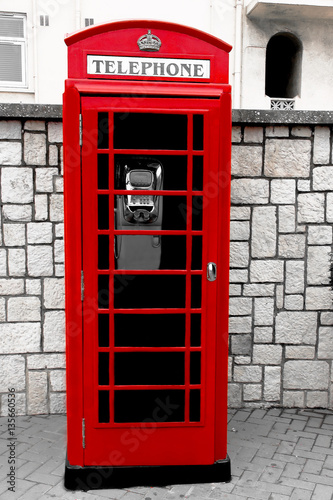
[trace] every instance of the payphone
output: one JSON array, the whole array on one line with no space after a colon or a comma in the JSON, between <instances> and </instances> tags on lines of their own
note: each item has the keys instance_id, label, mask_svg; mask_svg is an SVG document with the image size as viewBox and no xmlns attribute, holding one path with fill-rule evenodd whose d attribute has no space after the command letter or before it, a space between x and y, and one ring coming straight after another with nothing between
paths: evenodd
<instances>
[{"instance_id":1,"label":"payphone","mask_svg":"<svg viewBox=\"0 0 333 500\"><path fill-rule=\"evenodd\" d=\"M68 49L68 75L64 96L65 261L66 309L67 448L65 484L68 489L88 489L137 485L229 481L230 461L227 453L228 284L230 196L231 110L230 87L228 83L228 44L204 32L174 23L143 21L122 21L89 27L66 38Z\"/></svg>"}]
</instances>

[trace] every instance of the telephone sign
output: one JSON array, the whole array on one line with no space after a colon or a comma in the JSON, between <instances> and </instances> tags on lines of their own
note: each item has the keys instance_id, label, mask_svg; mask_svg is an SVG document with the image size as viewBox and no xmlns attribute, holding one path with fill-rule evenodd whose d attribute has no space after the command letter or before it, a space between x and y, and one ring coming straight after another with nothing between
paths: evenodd
<instances>
[{"instance_id":1,"label":"telephone sign","mask_svg":"<svg viewBox=\"0 0 333 500\"><path fill-rule=\"evenodd\" d=\"M64 100L66 273L67 439L66 488L85 489L178 483L229 481L230 463L226 449L228 322L228 288L231 118L230 87L227 82L229 44L192 28L156 21L125 21L91 27L68 37L68 72Z\"/></svg>"}]
</instances>

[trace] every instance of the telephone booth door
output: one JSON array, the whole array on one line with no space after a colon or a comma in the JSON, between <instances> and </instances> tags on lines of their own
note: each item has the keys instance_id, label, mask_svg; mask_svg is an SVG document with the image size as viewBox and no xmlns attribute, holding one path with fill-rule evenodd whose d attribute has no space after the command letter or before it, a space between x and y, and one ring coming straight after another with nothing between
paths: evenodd
<instances>
[{"instance_id":1,"label":"telephone booth door","mask_svg":"<svg viewBox=\"0 0 333 500\"><path fill-rule=\"evenodd\" d=\"M217 228L218 194L208 190L218 173L218 151L220 100L198 99L183 101L167 98L116 99L87 97L82 99L82 123L83 127L82 162L84 307L84 363L85 463L136 465L205 464L214 463L215 351L216 312L216 282L207 280L207 263L217 263Z\"/></svg>"}]
</instances>

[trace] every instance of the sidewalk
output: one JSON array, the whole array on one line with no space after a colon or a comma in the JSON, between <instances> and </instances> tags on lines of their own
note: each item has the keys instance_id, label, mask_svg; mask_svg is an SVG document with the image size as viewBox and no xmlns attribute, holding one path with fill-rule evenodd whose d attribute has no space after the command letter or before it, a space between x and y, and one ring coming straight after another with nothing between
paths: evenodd
<instances>
[{"instance_id":1,"label":"sidewalk","mask_svg":"<svg viewBox=\"0 0 333 500\"><path fill-rule=\"evenodd\" d=\"M145 487L116 490L97 490L86 492L71 492L64 489L63 479L66 445L66 416L33 416L16 418L16 493L7 490L6 475L10 472L8 461L9 456L7 418L0 418L1 429L0 438L0 496L2 500L45 500L54 499L89 500L105 499L138 500L192 500L215 499L240 500L248 499L275 500L333 500L333 412L325 410L257 409L229 410L228 453L231 459L232 481L228 483L222 483L169 486L165 488Z\"/></svg>"}]
</instances>

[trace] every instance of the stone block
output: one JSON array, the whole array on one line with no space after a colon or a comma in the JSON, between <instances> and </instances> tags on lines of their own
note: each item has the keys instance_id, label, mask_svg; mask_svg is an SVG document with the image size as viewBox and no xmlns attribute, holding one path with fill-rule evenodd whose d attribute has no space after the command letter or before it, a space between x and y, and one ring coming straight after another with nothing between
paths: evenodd
<instances>
[{"instance_id":1,"label":"stone block","mask_svg":"<svg viewBox=\"0 0 333 500\"><path fill-rule=\"evenodd\" d=\"M332 226L309 226L308 229L308 244L311 245L328 245L332 244Z\"/></svg>"},{"instance_id":2,"label":"stone block","mask_svg":"<svg viewBox=\"0 0 333 500\"><path fill-rule=\"evenodd\" d=\"M64 236L64 224L62 223L57 223L59 224L54 224L55 228L55 234L56 238L63 238Z\"/></svg>"},{"instance_id":3,"label":"stone block","mask_svg":"<svg viewBox=\"0 0 333 500\"><path fill-rule=\"evenodd\" d=\"M17 416L26 415L26 394L22 393L18 393L16 394L15 403L15 412ZM1 397L1 416L6 417L8 416L8 398L7 394L3 394Z\"/></svg>"},{"instance_id":4,"label":"stone block","mask_svg":"<svg viewBox=\"0 0 333 500\"><path fill-rule=\"evenodd\" d=\"M246 220L250 220L251 216L251 209L248 207L231 207L230 210L230 220L240 220L238 221Z\"/></svg>"},{"instance_id":5,"label":"stone block","mask_svg":"<svg viewBox=\"0 0 333 500\"><path fill-rule=\"evenodd\" d=\"M0 139L13 139L13 140L17 139L21 139L22 129L21 122L17 120L0 120Z\"/></svg>"},{"instance_id":6,"label":"stone block","mask_svg":"<svg viewBox=\"0 0 333 500\"><path fill-rule=\"evenodd\" d=\"M304 392L298 391L284 391L283 394L283 401L282 403L284 408L304 408L305 406L305 397Z\"/></svg>"},{"instance_id":7,"label":"stone block","mask_svg":"<svg viewBox=\"0 0 333 500\"><path fill-rule=\"evenodd\" d=\"M65 269L64 264L55 264L55 276L59 277L63 277L65 274Z\"/></svg>"},{"instance_id":8,"label":"stone block","mask_svg":"<svg viewBox=\"0 0 333 500\"><path fill-rule=\"evenodd\" d=\"M258 383L262 381L262 367L260 366L235 366L234 369L234 381L237 382L254 383Z\"/></svg>"},{"instance_id":9,"label":"stone block","mask_svg":"<svg viewBox=\"0 0 333 500\"><path fill-rule=\"evenodd\" d=\"M45 134L41 133L35 133L25 132L24 137L24 160L27 165L46 165L46 139Z\"/></svg>"},{"instance_id":10,"label":"stone block","mask_svg":"<svg viewBox=\"0 0 333 500\"><path fill-rule=\"evenodd\" d=\"M0 279L0 295L18 295L23 294L24 290L24 280L22 279L18 279L12 278L10 279Z\"/></svg>"},{"instance_id":11,"label":"stone block","mask_svg":"<svg viewBox=\"0 0 333 500\"><path fill-rule=\"evenodd\" d=\"M276 254L276 230L277 226L276 211L276 207L253 207L252 224L252 240L251 249L252 257L256 257L260 258L267 257L274 257Z\"/></svg>"},{"instance_id":12,"label":"stone block","mask_svg":"<svg viewBox=\"0 0 333 500\"><path fill-rule=\"evenodd\" d=\"M279 257L291 259L296 258L303 258L305 255L305 234L280 234L279 239Z\"/></svg>"},{"instance_id":13,"label":"stone block","mask_svg":"<svg viewBox=\"0 0 333 500\"><path fill-rule=\"evenodd\" d=\"M320 223L324 222L325 218L325 197L323 193L309 193L305 194L303 193L298 195L298 223Z\"/></svg>"},{"instance_id":14,"label":"stone block","mask_svg":"<svg viewBox=\"0 0 333 500\"><path fill-rule=\"evenodd\" d=\"M36 192L39 193L52 193L53 191L53 180L54 176L58 175L58 169L56 168L52 168L48 167L46 168L37 168L36 171Z\"/></svg>"},{"instance_id":15,"label":"stone block","mask_svg":"<svg viewBox=\"0 0 333 500\"><path fill-rule=\"evenodd\" d=\"M7 253L6 249L0 249L0 276L5 277L7 276Z\"/></svg>"},{"instance_id":16,"label":"stone block","mask_svg":"<svg viewBox=\"0 0 333 500\"><path fill-rule=\"evenodd\" d=\"M35 209L35 220L38 221L44 221L48 219L48 197L45 193L40 195L35 195L35 201L34 205Z\"/></svg>"},{"instance_id":17,"label":"stone block","mask_svg":"<svg viewBox=\"0 0 333 500\"><path fill-rule=\"evenodd\" d=\"M313 189L316 191L324 191L333 190L333 166L317 167L313 169Z\"/></svg>"},{"instance_id":18,"label":"stone block","mask_svg":"<svg viewBox=\"0 0 333 500\"><path fill-rule=\"evenodd\" d=\"M318 358L321 359L333 359L333 327L327 327L329 326L325 327L320 327L319 330Z\"/></svg>"},{"instance_id":19,"label":"stone block","mask_svg":"<svg viewBox=\"0 0 333 500\"><path fill-rule=\"evenodd\" d=\"M41 330L40 323L30 323L27 322L23 323L0 323L0 354L17 353L40 352Z\"/></svg>"},{"instance_id":20,"label":"stone block","mask_svg":"<svg viewBox=\"0 0 333 500\"><path fill-rule=\"evenodd\" d=\"M250 298L236 297L231 297L229 300L229 314L232 316L244 316L251 315L252 311L252 299Z\"/></svg>"},{"instance_id":21,"label":"stone block","mask_svg":"<svg viewBox=\"0 0 333 500\"><path fill-rule=\"evenodd\" d=\"M238 268L247 267L249 262L249 244L246 242L234 241L230 241L230 267L233 268L233 267Z\"/></svg>"},{"instance_id":22,"label":"stone block","mask_svg":"<svg viewBox=\"0 0 333 500\"><path fill-rule=\"evenodd\" d=\"M229 384L228 387L228 407L231 408L241 408L242 406L242 398L241 385L239 384Z\"/></svg>"},{"instance_id":23,"label":"stone block","mask_svg":"<svg viewBox=\"0 0 333 500\"><path fill-rule=\"evenodd\" d=\"M294 179L273 179L271 182L271 203L278 204L294 204L296 197L296 184Z\"/></svg>"},{"instance_id":24,"label":"stone block","mask_svg":"<svg viewBox=\"0 0 333 500\"><path fill-rule=\"evenodd\" d=\"M59 176L55 176L54 179L54 188L56 193L63 193L64 189L64 184L63 177Z\"/></svg>"},{"instance_id":25,"label":"stone block","mask_svg":"<svg viewBox=\"0 0 333 500\"><path fill-rule=\"evenodd\" d=\"M23 167L18 168L12 167L2 168L2 202L4 203L25 204L33 202L33 172L31 168Z\"/></svg>"},{"instance_id":26,"label":"stone block","mask_svg":"<svg viewBox=\"0 0 333 500\"><path fill-rule=\"evenodd\" d=\"M229 280L230 283L244 283L248 281L248 270L246 269L230 269L230 273Z\"/></svg>"},{"instance_id":27,"label":"stone block","mask_svg":"<svg viewBox=\"0 0 333 500\"><path fill-rule=\"evenodd\" d=\"M48 125L48 139L50 143L62 143L63 141L63 130L62 123L60 122L49 122Z\"/></svg>"},{"instance_id":28,"label":"stone block","mask_svg":"<svg viewBox=\"0 0 333 500\"><path fill-rule=\"evenodd\" d=\"M64 278L45 278L44 281L44 307L47 309L64 309L65 303Z\"/></svg>"},{"instance_id":29,"label":"stone block","mask_svg":"<svg viewBox=\"0 0 333 500\"><path fill-rule=\"evenodd\" d=\"M269 195L269 181L264 179L233 179L231 182L231 199L232 203L239 204L255 204L259 205L268 203Z\"/></svg>"},{"instance_id":30,"label":"stone block","mask_svg":"<svg viewBox=\"0 0 333 500\"><path fill-rule=\"evenodd\" d=\"M236 176L249 177L260 176L262 172L262 147L258 146L233 146L232 151L232 158L231 169L232 175Z\"/></svg>"},{"instance_id":31,"label":"stone block","mask_svg":"<svg viewBox=\"0 0 333 500\"><path fill-rule=\"evenodd\" d=\"M62 222L64 219L63 194L54 194L50 196L50 220L54 222Z\"/></svg>"},{"instance_id":32,"label":"stone block","mask_svg":"<svg viewBox=\"0 0 333 500\"><path fill-rule=\"evenodd\" d=\"M47 377L47 373L43 371L29 371L28 376L28 415L47 414L48 412L48 392Z\"/></svg>"},{"instance_id":33,"label":"stone block","mask_svg":"<svg viewBox=\"0 0 333 500\"><path fill-rule=\"evenodd\" d=\"M232 126L232 142L235 143L240 143L242 139L241 127L239 126Z\"/></svg>"},{"instance_id":34,"label":"stone block","mask_svg":"<svg viewBox=\"0 0 333 500\"><path fill-rule=\"evenodd\" d=\"M295 206L291 205L282 205L278 207L278 212L279 218L278 229L280 233L291 233L295 232L296 221L296 217Z\"/></svg>"},{"instance_id":35,"label":"stone block","mask_svg":"<svg viewBox=\"0 0 333 500\"><path fill-rule=\"evenodd\" d=\"M257 401L261 400L262 396L262 386L259 384L244 384L243 387L243 397L244 401Z\"/></svg>"},{"instance_id":36,"label":"stone block","mask_svg":"<svg viewBox=\"0 0 333 500\"><path fill-rule=\"evenodd\" d=\"M41 293L41 280L39 279L26 279L26 294L29 295L40 295Z\"/></svg>"},{"instance_id":37,"label":"stone block","mask_svg":"<svg viewBox=\"0 0 333 500\"><path fill-rule=\"evenodd\" d=\"M25 360L24 356L18 355L0 355L0 392L6 393L11 386L17 391L25 390Z\"/></svg>"},{"instance_id":38,"label":"stone block","mask_svg":"<svg viewBox=\"0 0 333 500\"><path fill-rule=\"evenodd\" d=\"M313 164L328 164L330 160L330 128L325 126L316 126L314 134L313 159Z\"/></svg>"},{"instance_id":39,"label":"stone block","mask_svg":"<svg viewBox=\"0 0 333 500\"><path fill-rule=\"evenodd\" d=\"M312 135L312 131L310 127L304 126L293 126L291 130L291 135L297 137L306 137L310 138Z\"/></svg>"},{"instance_id":40,"label":"stone block","mask_svg":"<svg viewBox=\"0 0 333 500\"><path fill-rule=\"evenodd\" d=\"M254 298L254 325L268 326L273 324L274 318L274 307L275 303L273 298L264 297L260 298Z\"/></svg>"},{"instance_id":41,"label":"stone block","mask_svg":"<svg viewBox=\"0 0 333 500\"><path fill-rule=\"evenodd\" d=\"M330 310L332 307L333 293L331 287L319 286L312 286L306 288L306 310Z\"/></svg>"},{"instance_id":42,"label":"stone block","mask_svg":"<svg viewBox=\"0 0 333 500\"><path fill-rule=\"evenodd\" d=\"M254 330L254 342L257 343L271 343L273 339L273 328L271 327L255 327Z\"/></svg>"},{"instance_id":43,"label":"stone block","mask_svg":"<svg viewBox=\"0 0 333 500\"><path fill-rule=\"evenodd\" d=\"M16 224L7 223L3 224L4 242L5 246L9 247L24 246L25 244L25 224L15 223Z\"/></svg>"},{"instance_id":44,"label":"stone block","mask_svg":"<svg viewBox=\"0 0 333 500\"><path fill-rule=\"evenodd\" d=\"M280 365L282 360L282 346L278 345L271 345L263 344L265 345L257 344L253 346L253 364L274 365Z\"/></svg>"},{"instance_id":45,"label":"stone block","mask_svg":"<svg viewBox=\"0 0 333 500\"><path fill-rule=\"evenodd\" d=\"M64 353L58 353L56 354L33 354L27 356L27 365L28 369L48 369L65 368L66 361Z\"/></svg>"},{"instance_id":46,"label":"stone block","mask_svg":"<svg viewBox=\"0 0 333 500\"><path fill-rule=\"evenodd\" d=\"M287 126L279 125L276 125L272 126L267 126L266 129L266 137L289 137L289 127Z\"/></svg>"},{"instance_id":47,"label":"stone block","mask_svg":"<svg viewBox=\"0 0 333 500\"><path fill-rule=\"evenodd\" d=\"M41 308L40 299L37 297L13 297L8 299L8 322L19 322L40 321L41 317Z\"/></svg>"},{"instance_id":48,"label":"stone block","mask_svg":"<svg viewBox=\"0 0 333 500\"><path fill-rule=\"evenodd\" d=\"M29 276L33 276L37 277L42 276L53 276L53 256L52 247L47 245L28 245L28 272Z\"/></svg>"},{"instance_id":49,"label":"stone block","mask_svg":"<svg viewBox=\"0 0 333 500\"><path fill-rule=\"evenodd\" d=\"M63 263L64 261L64 240L57 239L54 243L54 258L56 263Z\"/></svg>"},{"instance_id":50,"label":"stone block","mask_svg":"<svg viewBox=\"0 0 333 500\"><path fill-rule=\"evenodd\" d=\"M315 346L289 346L287 345L285 349L285 355L286 359L314 359L315 357Z\"/></svg>"},{"instance_id":51,"label":"stone block","mask_svg":"<svg viewBox=\"0 0 333 500\"><path fill-rule=\"evenodd\" d=\"M229 317L229 332L230 334L234 333L243 334L247 333L251 333L252 329L252 317L250 316L231 316L233 317Z\"/></svg>"},{"instance_id":52,"label":"stone block","mask_svg":"<svg viewBox=\"0 0 333 500\"><path fill-rule=\"evenodd\" d=\"M66 393L58 392L54 393L50 393L50 413L53 414L65 414L66 412Z\"/></svg>"},{"instance_id":53,"label":"stone block","mask_svg":"<svg viewBox=\"0 0 333 500\"><path fill-rule=\"evenodd\" d=\"M298 191L303 192L307 192L311 191L311 187L310 180L302 180L302 179L297 181L297 187Z\"/></svg>"},{"instance_id":54,"label":"stone block","mask_svg":"<svg viewBox=\"0 0 333 500\"><path fill-rule=\"evenodd\" d=\"M322 325L333 325L333 312L324 312L320 314L321 322Z\"/></svg>"},{"instance_id":55,"label":"stone block","mask_svg":"<svg viewBox=\"0 0 333 500\"><path fill-rule=\"evenodd\" d=\"M245 334L241 335L237 334L239 335L232 335L231 338L231 353L234 355L247 355L252 352L251 351L252 343L251 337L249 334Z\"/></svg>"},{"instance_id":56,"label":"stone block","mask_svg":"<svg viewBox=\"0 0 333 500\"><path fill-rule=\"evenodd\" d=\"M45 122L40 120L27 120L24 125L24 129L30 131L45 131L46 127Z\"/></svg>"},{"instance_id":57,"label":"stone block","mask_svg":"<svg viewBox=\"0 0 333 500\"><path fill-rule=\"evenodd\" d=\"M229 296L240 296L241 294L241 285L237 284L230 284L229 287Z\"/></svg>"},{"instance_id":58,"label":"stone block","mask_svg":"<svg viewBox=\"0 0 333 500\"><path fill-rule=\"evenodd\" d=\"M49 152L48 161L50 166L57 166L59 162L59 151L57 146L55 145L50 145L49 148Z\"/></svg>"},{"instance_id":59,"label":"stone block","mask_svg":"<svg viewBox=\"0 0 333 500\"><path fill-rule=\"evenodd\" d=\"M250 229L249 222L247 221L233 221L233 219L230 223L230 240L233 241L245 241L249 239L250 235Z\"/></svg>"},{"instance_id":60,"label":"stone block","mask_svg":"<svg viewBox=\"0 0 333 500\"><path fill-rule=\"evenodd\" d=\"M16 205L12 204L8 205L3 205L3 217L4 221L23 222L31 221L32 217L32 209L31 205Z\"/></svg>"},{"instance_id":61,"label":"stone block","mask_svg":"<svg viewBox=\"0 0 333 500\"><path fill-rule=\"evenodd\" d=\"M303 293L304 291L304 262L295 260L295 261L290 260L286 262L286 276L285 289L286 293L292 294Z\"/></svg>"},{"instance_id":62,"label":"stone block","mask_svg":"<svg viewBox=\"0 0 333 500\"><path fill-rule=\"evenodd\" d=\"M65 378L66 374L65 370L51 370L50 373L50 385L51 391L57 392L66 390L66 382Z\"/></svg>"},{"instance_id":63,"label":"stone block","mask_svg":"<svg viewBox=\"0 0 333 500\"><path fill-rule=\"evenodd\" d=\"M309 408L327 408L328 406L328 393L326 392L320 391L322 392L316 391L308 391L306 397L306 407Z\"/></svg>"},{"instance_id":64,"label":"stone block","mask_svg":"<svg viewBox=\"0 0 333 500\"><path fill-rule=\"evenodd\" d=\"M275 329L276 333L276 342L283 344L306 344L315 345L316 341L317 321L317 314L314 312L302 311L282 311L277 313L276 318L276 325Z\"/></svg>"},{"instance_id":65,"label":"stone block","mask_svg":"<svg viewBox=\"0 0 333 500\"><path fill-rule=\"evenodd\" d=\"M0 142L0 165L21 165L22 161L22 147L21 143L17 142Z\"/></svg>"},{"instance_id":66,"label":"stone block","mask_svg":"<svg viewBox=\"0 0 333 500\"><path fill-rule=\"evenodd\" d=\"M279 282L283 282L284 274L284 262L277 260L268 260L253 260L250 265L250 278L252 283Z\"/></svg>"},{"instance_id":67,"label":"stone block","mask_svg":"<svg viewBox=\"0 0 333 500\"><path fill-rule=\"evenodd\" d=\"M296 361L286 361L284 367L284 388L288 389L313 390L327 390L329 386L329 364L325 361L312 361L298 360Z\"/></svg>"},{"instance_id":68,"label":"stone block","mask_svg":"<svg viewBox=\"0 0 333 500\"><path fill-rule=\"evenodd\" d=\"M26 254L25 249L20 249L14 248L8 250L8 264L9 276L24 276L26 272Z\"/></svg>"},{"instance_id":69,"label":"stone block","mask_svg":"<svg viewBox=\"0 0 333 500\"><path fill-rule=\"evenodd\" d=\"M1 297L0 300L0 322L5 322L6 320L6 303L5 298Z\"/></svg>"},{"instance_id":70,"label":"stone block","mask_svg":"<svg viewBox=\"0 0 333 500\"><path fill-rule=\"evenodd\" d=\"M311 147L310 140L268 139L266 142L265 154L264 171L266 176L271 177L293 178L298 177L304 178L309 177L310 171Z\"/></svg>"},{"instance_id":71,"label":"stone block","mask_svg":"<svg viewBox=\"0 0 333 500\"><path fill-rule=\"evenodd\" d=\"M251 356L239 355L237 355L233 357L235 365L249 365L251 362Z\"/></svg>"},{"instance_id":72,"label":"stone block","mask_svg":"<svg viewBox=\"0 0 333 500\"><path fill-rule=\"evenodd\" d=\"M46 311L45 313L43 329L44 337L44 352L54 352L52 351L64 352L65 348L65 315L64 311Z\"/></svg>"},{"instance_id":73,"label":"stone block","mask_svg":"<svg viewBox=\"0 0 333 500\"><path fill-rule=\"evenodd\" d=\"M27 238L28 244L33 244L52 243L53 240L52 223L48 222L32 222L27 224Z\"/></svg>"},{"instance_id":74,"label":"stone block","mask_svg":"<svg viewBox=\"0 0 333 500\"><path fill-rule=\"evenodd\" d=\"M307 269L307 283L311 285L329 284L330 264L331 260L330 256L331 248L330 246L309 246L308 250Z\"/></svg>"},{"instance_id":75,"label":"stone block","mask_svg":"<svg viewBox=\"0 0 333 500\"><path fill-rule=\"evenodd\" d=\"M245 284L243 288L243 295L246 296L274 296L275 292L275 289L273 284Z\"/></svg>"},{"instance_id":76,"label":"stone block","mask_svg":"<svg viewBox=\"0 0 333 500\"><path fill-rule=\"evenodd\" d=\"M285 304L285 309L290 310L296 310L300 311L304 309L304 299L303 295L285 295L285 299L284 306Z\"/></svg>"},{"instance_id":77,"label":"stone block","mask_svg":"<svg viewBox=\"0 0 333 500\"><path fill-rule=\"evenodd\" d=\"M244 142L247 143L262 143L263 141L263 127L259 127L255 126L256 127L250 126L246 126L244 129Z\"/></svg>"},{"instance_id":78,"label":"stone block","mask_svg":"<svg viewBox=\"0 0 333 500\"><path fill-rule=\"evenodd\" d=\"M281 367L277 367L267 366L265 369L264 397L264 401L280 401L281 385Z\"/></svg>"}]
</instances>

